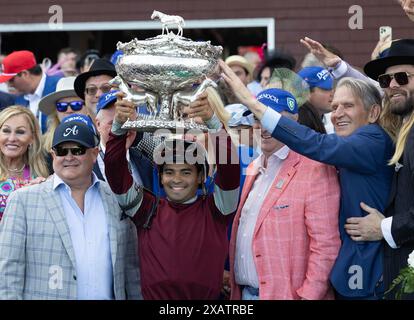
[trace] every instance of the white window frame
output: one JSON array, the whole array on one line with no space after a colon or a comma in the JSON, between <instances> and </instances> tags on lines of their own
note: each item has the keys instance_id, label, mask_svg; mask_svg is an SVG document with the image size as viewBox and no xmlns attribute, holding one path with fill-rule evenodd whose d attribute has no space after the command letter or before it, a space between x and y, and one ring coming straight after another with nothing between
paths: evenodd
<instances>
[{"instance_id":1,"label":"white window frame","mask_svg":"<svg viewBox=\"0 0 414 320\"><path fill-rule=\"evenodd\" d=\"M64 22L59 29L55 24L52 29L48 23L14 24L0 24L0 33L13 32L32 32L75 31L120 30L161 30L161 26L159 21L110 21L106 22ZM185 20L185 29L202 29L225 28L246 28L265 27L267 30L267 45L270 50L274 49L275 45L275 18L250 18L248 19L216 19L194 20Z\"/></svg>"}]
</instances>

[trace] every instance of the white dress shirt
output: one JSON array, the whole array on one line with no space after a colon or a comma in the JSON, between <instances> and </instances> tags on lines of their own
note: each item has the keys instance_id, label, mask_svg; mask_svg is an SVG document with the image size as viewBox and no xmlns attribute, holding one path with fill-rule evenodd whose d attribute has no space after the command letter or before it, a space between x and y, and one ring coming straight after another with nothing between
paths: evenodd
<instances>
[{"instance_id":1,"label":"white dress shirt","mask_svg":"<svg viewBox=\"0 0 414 320\"><path fill-rule=\"evenodd\" d=\"M109 232L107 219L99 189L99 181L93 172L93 183L86 192L84 200L84 212L82 212L71 195L71 189L55 172L53 187L60 197L69 229L76 260L77 288L77 296L79 300L105 300L114 299L113 286L113 272L110 245Z\"/></svg>"},{"instance_id":2,"label":"white dress shirt","mask_svg":"<svg viewBox=\"0 0 414 320\"><path fill-rule=\"evenodd\" d=\"M261 154L253 163L258 170L258 174L242 209L240 218L240 222L237 234L235 260L235 280L237 284L250 286L255 288L259 288L259 282L253 256L253 235L258 217L262 206L271 186L279 172L283 162L287 158L290 149L286 146L284 146L269 157L266 169L264 166L265 155Z\"/></svg>"},{"instance_id":3,"label":"white dress shirt","mask_svg":"<svg viewBox=\"0 0 414 320\"><path fill-rule=\"evenodd\" d=\"M332 122L331 120L331 116L332 112L330 112L325 114L324 114L322 118L322 121L324 125L325 129L327 133L327 134L331 134L335 133L334 127Z\"/></svg>"},{"instance_id":4,"label":"white dress shirt","mask_svg":"<svg viewBox=\"0 0 414 320\"><path fill-rule=\"evenodd\" d=\"M384 237L384 238L390 247L394 249L398 248L398 247L393 238L391 231L392 221L393 217L389 217L384 219L381 221L381 230Z\"/></svg>"},{"instance_id":5,"label":"white dress shirt","mask_svg":"<svg viewBox=\"0 0 414 320\"><path fill-rule=\"evenodd\" d=\"M41 124L41 118L39 115L38 105L41 99L42 99L42 95L44 90L46 79L46 74L42 72L42 77L34 93L32 94L28 94L24 95L24 98L29 101L29 107L32 112L35 116L35 117L39 119L39 123Z\"/></svg>"}]
</instances>

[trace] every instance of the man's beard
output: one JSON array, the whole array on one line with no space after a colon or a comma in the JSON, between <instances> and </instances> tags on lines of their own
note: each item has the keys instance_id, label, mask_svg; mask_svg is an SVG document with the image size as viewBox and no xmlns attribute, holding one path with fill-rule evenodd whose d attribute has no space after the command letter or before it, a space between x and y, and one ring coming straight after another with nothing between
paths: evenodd
<instances>
[{"instance_id":1,"label":"man's beard","mask_svg":"<svg viewBox=\"0 0 414 320\"><path fill-rule=\"evenodd\" d=\"M397 92L407 97L404 101L396 103L394 101L394 103L390 100L389 96L387 96L389 103L391 113L404 117L413 112L414 108L414 96L413 91L408 91L408 96L406 92L399 91Z\"/></svg>"}]
</instances>

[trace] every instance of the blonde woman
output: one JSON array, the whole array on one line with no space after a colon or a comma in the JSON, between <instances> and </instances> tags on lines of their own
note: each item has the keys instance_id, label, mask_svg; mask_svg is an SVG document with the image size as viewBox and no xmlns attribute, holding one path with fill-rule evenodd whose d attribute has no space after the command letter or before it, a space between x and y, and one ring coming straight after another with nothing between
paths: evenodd
<instances>
[{"instance_id":1,"label":"blonde woman","mask_svg":"<svg viewBox=\"0 0 414 320\"><path fill-rule=\"evenodd\" d=\"M83 100L78 97L74 89L74 82L77 77L66 77L59 80L57 84L56 91L42 98L39 103L39 107L40 111L48 116L48 130L43 136L43 148L48 153L50 152L52 143L53 135L57 126L58 126L62 119L71 114L75 113L88 115L88 112Z\"/></svg>"},{"instance_id":2,"label":"blonde woman","mask_svg":"<svg viewBox=\"0 0 414 320\"><path fill-rule=\"evenodd\" d=\"M15 190L26 185L38 183L45 180L44 177L48 177L48 172L43 152L40 141L40 130L38 122L30 110L21 106L12 106L3 110L0 114L0 221L3 214L8 196Z\"/></svg>"}]
</instances>

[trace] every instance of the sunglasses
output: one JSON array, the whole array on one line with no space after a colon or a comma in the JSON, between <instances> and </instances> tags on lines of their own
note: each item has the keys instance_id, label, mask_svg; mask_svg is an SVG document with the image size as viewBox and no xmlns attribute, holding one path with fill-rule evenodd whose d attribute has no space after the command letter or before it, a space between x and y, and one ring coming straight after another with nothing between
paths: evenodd
<instances>
[{"instance_id":1,"label":"sunglasses","mask_svg":"<svg viewBox=\"0 0 414 320\"><path fill-rule=\"evenodd\" d=\"M69 106L70 106L73 111L79 111L83 108L84 104L84 102L82 101L74 101L70 102L57 102L56 104L56 108L58 112L66 112Z\"/></svg>"},{"instance_id":2,"label":"sunglasses","mask_svg":"<svg viewBox=\"0 0 414 320\"><path fill-rule=\"evenodd\" d=\"M112 88L113 87L109 84L103 84L102 86L98 88L97 86L90 86L85 88L85 92L87 95L94 96L99 91L97 90L101 90L102 93L108 93Z\"/></svg>"},{"instance_id":3,"label":"sunglasses","mask_svg":"<svg viewBox=\"0 0 414 320\"><path fill-rule=\"evenodd\" d=\"M387 88L389 87L392 80L393 78L400 85L405 85L409 83L409 77L413 76L414 74L406 72L396 72L398 73L390 74L383 74L378 77L378 81L381 88Z\"/></svg>"},{"instance_id":4,"label":"sunglasses","mask_svg":"<svg viewBox=\"0 0 414 320\"><path fill-rule=\"evenodd\" d=\"M54 148L53 149L56 155L60 157L65 156L67 156L69 152L74 156L80 156L85 154L87 149L86 147L82 146L78 146L70 148L66 148L59 146L58 146Z\"/></svg>"}]
</instances>

